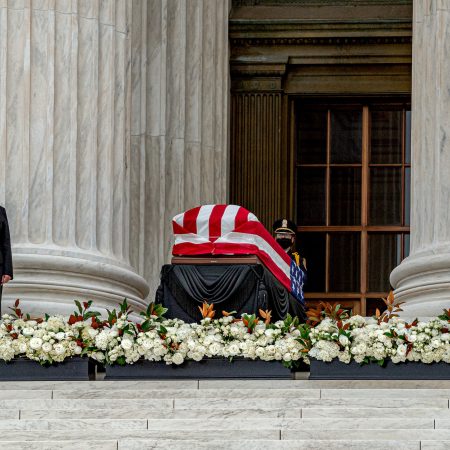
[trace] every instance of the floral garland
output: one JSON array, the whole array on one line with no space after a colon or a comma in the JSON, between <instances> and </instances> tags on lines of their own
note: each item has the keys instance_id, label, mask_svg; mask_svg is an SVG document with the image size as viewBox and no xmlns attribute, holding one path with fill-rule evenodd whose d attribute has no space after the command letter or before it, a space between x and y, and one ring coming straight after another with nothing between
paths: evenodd
<instances>
[{"instance_id":1,"label":"floral garland","mask_svg":"<svg viewBox=\"0 0 450 450\"><path fill-rule=\"evenodd\" d=\"M17 300L10 314L4 314L0 323L0 360L9 361L16 357L25 357L45 365L60 362L74 356L87 356L106 364L132 364L141 359L179 365L186 360L199 361L206 358L219 357L232 359L238 357L268 361L279 361L288 367L294 367L301 362L309 363L310 358L322 361L338 360L345 363L367 363L374 362L382 365L388 359L395 363L414 361L425 363L440 362L450 363L450 308L438 317L427 322L416 321L409 323L399 318L397 314L401 310L391 294L385 301L387 309L382 315L378 310L374 317L370 318L350 314L339 306L321 303L319 308L308 311L308 321L304 325L289 315L285 320L272 323L270 311L259 311L259 316L246 314L239 318L234 316L235 312L222 312L222 317L215 319L213 306L206 303L200 308L203 318L199 323L186 323L181 320L164 318L165 309L160 305L150 304L139 323L129 320L130 309L125 299L118 310L108 311L108 317L104 320L99 312L91 311L92 302L76 302L77 310L68 318L47 315L43 318L33 318L23 314Z\"/></svg>"}]
</instances>

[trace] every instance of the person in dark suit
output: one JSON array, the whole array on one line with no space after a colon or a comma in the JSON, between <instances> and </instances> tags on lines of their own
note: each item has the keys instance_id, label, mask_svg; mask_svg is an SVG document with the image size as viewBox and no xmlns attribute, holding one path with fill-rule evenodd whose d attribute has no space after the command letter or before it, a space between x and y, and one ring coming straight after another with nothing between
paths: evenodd
<instances>
[{"instance_id":1,"label":"person in dark suit","mask_svg":"<svg viewBox=\"0 0 450 450\"><path fill-rule=\"evenodd\" d=\"M1 309L1 303L2 291L3 285L7 283L13 279L13 269L12 258L11 245L8 221L7 219L6 210L0 206L0 311Z\"/></svg>"}]
</instances>

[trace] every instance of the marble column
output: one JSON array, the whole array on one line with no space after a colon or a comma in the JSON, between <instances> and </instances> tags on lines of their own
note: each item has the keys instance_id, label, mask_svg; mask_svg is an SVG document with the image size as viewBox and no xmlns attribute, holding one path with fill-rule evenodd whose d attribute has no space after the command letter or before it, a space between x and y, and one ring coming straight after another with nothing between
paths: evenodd
<instances>
[{"instance_id":1,"label":"marble column","mask_svg":"<svg viewBox=\"0 0 450 450\"><path fill-rule=\"evenodd\" d=\"M391 281L398 300L405 301L404 314L410 317L417 316L421 317L434 316L450 306L450 123L450 2L446 0L414 0L413 32L412 97L412 177L411 244L410 256L403 261L391 274Z\"/></svg>"},{"instance_id":2,"label":"marble column","mask_svg":"<svg viewBox=\"0 0 450 450\"><path fill-rule=\"evenodd\" d=\"M139 161L132 162L135 172L140 174L142 195L139 215L137 204L135 210L136 217L140 217L142 227L140 234L142 244L138 254L132 255L150 286L150 298L154 295L158 283L161 265L170 261L172 238L171 220L174 215L200 204L226 202L228 187L228 100L229 96L228 41L228 17L230 4L229 0L147 0L134 2L136 16L142 17L141 26L132 28L136 31L134 48L141 50L135 53L135 63L133 73L133 102L136 113L141 116L141 121L133 121L131 142L135 158L140 148Z\"/></svg>"},{"instance_id":3,"label":"marble column","mask_svg":"<svg viewBox=\"0 0 450 450\"><path fill-rule=\"evenodd\" d=\"M0 0L0 204L6 205L12 234L15 280L4 290L4 304L20 297L26 311L34 313L50 312L67 313L73 310L73 299L93 299L98 308L110 308L126 297L135 309L143 309L149 289L148 283L140 274L131 257L133 224L130 199L134 181L131 176L131 37L132 3L126 0Z\"/></svg>"},{"instance_id":4,"label":"marble column","mask_svg":"<svg viewBox=\"0 0 450 450\"><path fill-rule=\"evenodd\" d=\"M111 308L126 296L137 311L155 296L161 265L170 260L171 218L179 212L202 203L226 202L228 175L228 24L230 0L0 0L0 204L6 205L12 233L15 280L4 290L4 300L8 303L19 297L29 312L70 312L73 298L94 300L98 306Z\"/></svg>"}]
</instances>

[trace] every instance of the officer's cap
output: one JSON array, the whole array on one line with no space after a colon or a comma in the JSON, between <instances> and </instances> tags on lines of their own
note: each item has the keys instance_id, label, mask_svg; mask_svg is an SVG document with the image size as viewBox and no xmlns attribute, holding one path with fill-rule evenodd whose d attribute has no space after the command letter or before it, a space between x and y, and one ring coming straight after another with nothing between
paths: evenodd
<instances>
[{"instance_id":1,"label":"officer's cap","mask_svg":"<svg viewBox=\"0 0 450 450\"><path fill-rule=\"evenodd\" d=\"M286 232L294 234L296 234L296 229L297 227L295 223L291 220L283 218L278 220L274 222L273 227L273 233Z\"/></svg>"}]
</instances>

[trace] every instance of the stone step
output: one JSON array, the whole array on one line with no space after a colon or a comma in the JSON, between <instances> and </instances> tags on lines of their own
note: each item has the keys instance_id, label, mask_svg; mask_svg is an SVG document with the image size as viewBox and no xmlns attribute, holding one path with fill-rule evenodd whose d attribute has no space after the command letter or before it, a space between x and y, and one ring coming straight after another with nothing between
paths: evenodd
<instances>
[{"instance_id":1,"label":"stone step","mask_svg":"<svg viewBox=\"0 0 450 450\"><path fill-rule=\"evenodd\" d=\"M0 409L40 410L47 409L118 409L138 409L142 408L149 409L173 409L174 399L16 399L14 400L0 400ZM205 399L202 403L205 404Z\"/></svg>"},{"instance_id":2,"label":"stone step","mask_svg":"<svg viewBox=\"0 0 450 450\"><path fill-rule=\"evenodd\" d=\"M92 419L101 418L120 419L125 417L129 419L192 419L197 418L205 419L240 418L244 419L251 418L354 418L368 417L373 418L401 417L435 419L450 419L450 408L444 408L348 408L317 408L243 409L190 409L93 409L59 410L55 409L29 410L6 410L0 411L0 418L6 419L26 419L66 419L79 418Z\"/></svg>"},{"instance_id":3,"label":"stone step","mask_svg":"<svg viewBox=\"0 0 450 450\"><path fill-rule=\"evenodd\" d=\"M359 450L363 449L372 450L420 450L420 441L387 441L382 443L369 440L355 442L342 440L340 441L315 441L317 442L295 440L287 441L257 441L245 440L238 442L232 442L216 440L198 441L151 441L134 439L132 440L122 440L118 442L118 450L148 450L152 449L165 450L207 449L224 450L309 450Z\"/></svg>"},{"instance_id":4,"label":"stone step","mask_svg":"<svg viewBox=\"0 0 450 450\"><path fill-rule=\"evenodd\" d=\"M35 420L0 420L0 430L83 430L84 432L90 430L109 430L113 431L118 428L130 430L148 430L148 423L147 419L99 419L51 419L47 420L43 419Z\"/></svg>"},{"instance_id":5,"label":"stone step","mask_svg":"<svg viewBox=\"0 0 450 450\"><path fill-rule=\"evenodd\" d=\"M125 417L129 419L183 419L196 418L209 419L268 418L301 418L301 409L251 409L229 410L211 409L186 410L162 409L142 409L138 410L134 409L88 409L66 410L20 410L20 419L67 419L78 418L93 419L98 418L119 419ZM7 413L2 416L3 419L19 419L19 410L14 410L15 417L8 417ZM421 417L429 417L425 411ZM433 419L439 416L433 413Z\"/></svg>"},{"instance_id":6,"label":"stone step","mask_svg":"<svg viewBox=\"0 0 450 450\"><path fill-rule=\"evenodd\" d=\"M271 440L246 440L241 442L217 440L190 440L186 441L170 440L125 439L117 441L111 440L100 442L89 442L88 446L84 441L77 440L67 441L59 441L51 440L36 442L24 441L8 442L8 450L68 450L79 449L100 450L156 450L194 450L198 449L239 450L331 450L359 450L363 448L369 450L421 450L440 450L448 449L446 441L439 442L435 441L430 442L426 441L421 442L417 441L386 441L382 443L370 440L358 441L319 441L315 442L296 440L287 441Z\"/></svg>"},{"instance_id":7,"label":"stone step","mask_svg":"<svg viewBox=\"0 0 450 450\"><path fill-rule=\"evenodd\" d=\"M262 418L232 419L224 418L220 419L210 419L207 423L208 429L221 430L337 430L355 430L366 428L374 430L397 429L408 428L416 430L423 429L449 429L450 420L424 418L420 419L398 418L362 418L349 420L345 418L324 418L310 419L288 418ZM200 433L205 427L205 419L123 419L112 419L99 418L95 419L38 419L0 420L0 430L81 430L85 432L89 430L112 430L123 429L165 431L165 430L192 431L196 430Z\"/></svg>"},{"instance_id":8,"label":"stone step","mask_svg":"<svg viewBox=\"0 0 450 450\"><path fill-rule=\"evenodd\" d=\"M230 430L249 429L277 429L306 430L351 430L364 428L373 429L405 428L418 429L434 429L435 425L434 420L427 418L423 419L395 418L390 418L386 419L380 418L361 418L352 420L336 418L301 419L279 418L243 419L238 420L228 419L219 420L215 419L209 420L207 424L210 429L220 429L225 427ZM200 430L205 427L205 422L200 419L173 419L169 420L161 419L153 419L148 421L148 428L152 430L168 430L172 429L181 430ZM436 424L441 422L445 425L445 421L436 420ZM445 428L445 426L440 427L435 428Z\"/></svg>"},{"instance_id":9,"label":"stone step","mask_svg":"<svg viewBox=\"0 0 450 450\"><path fill-rule=\"evenodd\" d=\"M381 389L375 390L367 389L248 389L169 389L118 389L114 390L78 389L71 389L48 391L0 391L0 399L7 398L39 398L69 399L96 398L128 399L151 398L209 398L213 397L228 398L246 398L250 396L257 398L296 398L319 399L378 398L410 398L414 399L423 398L450 398L450 389L437 389L433 390L421 389Z\"/></svg>"},{"instance_id":10,"label":"stone step","mask_svg":"<svg viewBox=\"0 0 450 450\"><path fill-rule=\"evenodd\" d=\"M97 441L127 439L147 439L170 440L204 440L208 439L239 440L245 439L256 440L280 440L281 432L275 429L271 430L260 430L248 429L240 430L239 433L234 433L230 429L222 427L219 429L209 429L204 427L202 430L178 430L174 429L164 430L152 430L120 429L122 428L103 430L105 429L84 429L81 434L79 430L10 430L0 433L0 448L6 448L9 442L20 441L47 441L51 437L54 441L73 440L78 440L82 437L86 442Z\"/></svg>"},{"instance_id":11,"label":"stone step","mask_svg":"<svg viewBox=\"0 0 450 450\"><path fill-rule=\"evenodd\" d=\"M26 410L63 409L155 409L159 410L166 409L248 409L285 409L288 405L290 409L309 408L430 408L434 408L449 409L449 400L445 398L373 398L369 397L353 398L312 399L292 397L288 398L258 397L249 393L246 397L234 398L203 397L199 398L140 398L136 399L98 398L58 399L20 399L0 400L0 409Z\"/></svg>"},{"instance_id":12,"label":"stone step","mask_svg":"<svg viewBox=\"0 0 450 450\"><path fill-rule=\"evenodd\" d=\"M129 380L107 381L38 381L16 382L0 382L0 390L49 390L53 391L58 390L119 390L174 389L178 390L185 389L211 389L215 390L234 389L328 389L332 390L337 389L357 390L366 389L372 391L382 389L396 389L400 390L411 389L425 389L430 392L434 390L450 390L450 380L406 380L402 381L396 380L379 380L375 381L359 380L324 380L320 381L298 380L237 380Z\"/></svg>"},{"instance_id":13,"label":"stone step","mask_svg":"<svg viewBox=\"0 0 450 450\"><path fill-rule=\"evenodd\" d=\"M365 427L360 429L347 429L337 430L311 429L291 430L285 429L281 431L281 440L288 440L364 440L369 438L372 440L419 440L450 440L450 429L412 429L406 425L402 428L395 428L385 429L382 431Z\"/></svg>"},{"instance_id":14,"label":"stone step","mask_svg":"<svg viewBox=\"0 0 450 450\"><path fill-rule=\"evenodd\" d=\"M83 399L87 398L112 399L145 399L174 398L210 398L214 397L227 398L246 398L250 396L258 398L296 398L319 399L321 395L321 391L317 389L227 389L219 391L213 389L191 390L166 389L154 390L134 389L136 390L103 390L86 389L82 390L57 390L53 391L53 399ZM48 398L43 396L35 398ZM410 398L415 398L411 394ZM13 391L17 393L22 391ZM30 391L23 391L28 393Z\"/></svg>"},{"instance_id":15,"label":"stone step","mask_svg":"<svg viewBox=\"0 0 450 450\"><path fill-rule=\"evenodd\" d=\"M433 397L446 398L450 398L450 389L435 389L431 390L425 389L388 389L383 389L321 389L320 391L322 399L340 398L363 398L367 397L374 398L429 398Z\"/></svg>"},{"instance_id":16,"label":"stone step","mask_svg":"<svg viewBox=\"0 0 450 450\"><path fill-rule=\"evenodd\" d=\"M199 385L199 380L121 380L117 381L28 381L22 381L0 382L0 391L5 390L65 390L69 389L78 390L86 390L93 389L98 390L139 389L198 389ZM289 385L294 387L293 380L279 380L282 381L290 381Z\"/></svg>"},{"instance_id":17,"label":"stone step","mask_svg":"<svg viewBox=\"0 0 450 450\"><path fill-rule=\"evenodd\" d=\"M368 389L372 390L385 389L425 389L429 390L440 389L450 389L450 380L313 380L260 380L237 379L233 380L199 380L199 388L202 389L268 389L276 388L289 389L295 389L299 388L306 389Z\"/></svg>"},{"instance_id":18,"label":"stone step","mask_svg":"<svg viewBox=\"0 0 450 450\"><path fill-rule=\"evenodd\" d=\"M436 389L432 390L422 389L301 389L214 389L174 389L170 388L160 389L102 389L87 388L81 389L36 390L28 389L0 390L0 401L5 400L34 399L144 399L200 399L213 398L240 399L245 398L310 399L318 400L339 399L347 401L358 399L439 399L448 400L450 396L450 389Z\"/></svg>"},{"instance_id":19,"label":"stone step","mask_svg":"<svg viewBox=\"0 0 450 450\"><path fill-rule=\"evenodd\" d=\"M288 405L292 408L336 407L348 408L349 407L368 407L403 408L441 408L448 409L450 401L446 398L402 398L398 399L390 398L373 398L369 397L338 399L307 399L291 398L287 399L283 398L256 398L250 395L246 398L210 398L206 400L200 398L175 398L174 403L174 409L203 409L206 405L206 401L208 407L220 409L258 409L266 407L270 405L271 408L282 408Z\"/></svg>"},{"instance_id":20,"label":"stone step","mask_svg":"<svg viewBox=\"0 0 450 450\"><path fill-rule=\"evenodd\" d=\"M78 449L101 450L117 450L118 446L118 442L116 440L92 441L88 443L86 441L78 439L79 440L70 440L61 441L49 440L36 442L26 441L22 441L8 442L7 450L73 450Z\"/></svg>"},{"instance_id":21,"label":"stone step","mask_svg":"<svg viewBox=\"0 0 450 450\"><path fill-rule=\"evenodd\" d=\"M334 417L339 418L355 418L368 417L372 418L379 417L397 417L420 418L430 418L434 419L443 418L450 418L450 408L385 408L381 407L377 408L372 407L362 408L355 407L347 408L344 407L340 408L327 407L329 408L300 408L301 418L330 418Z\"/></svg>"}]
</instances>

